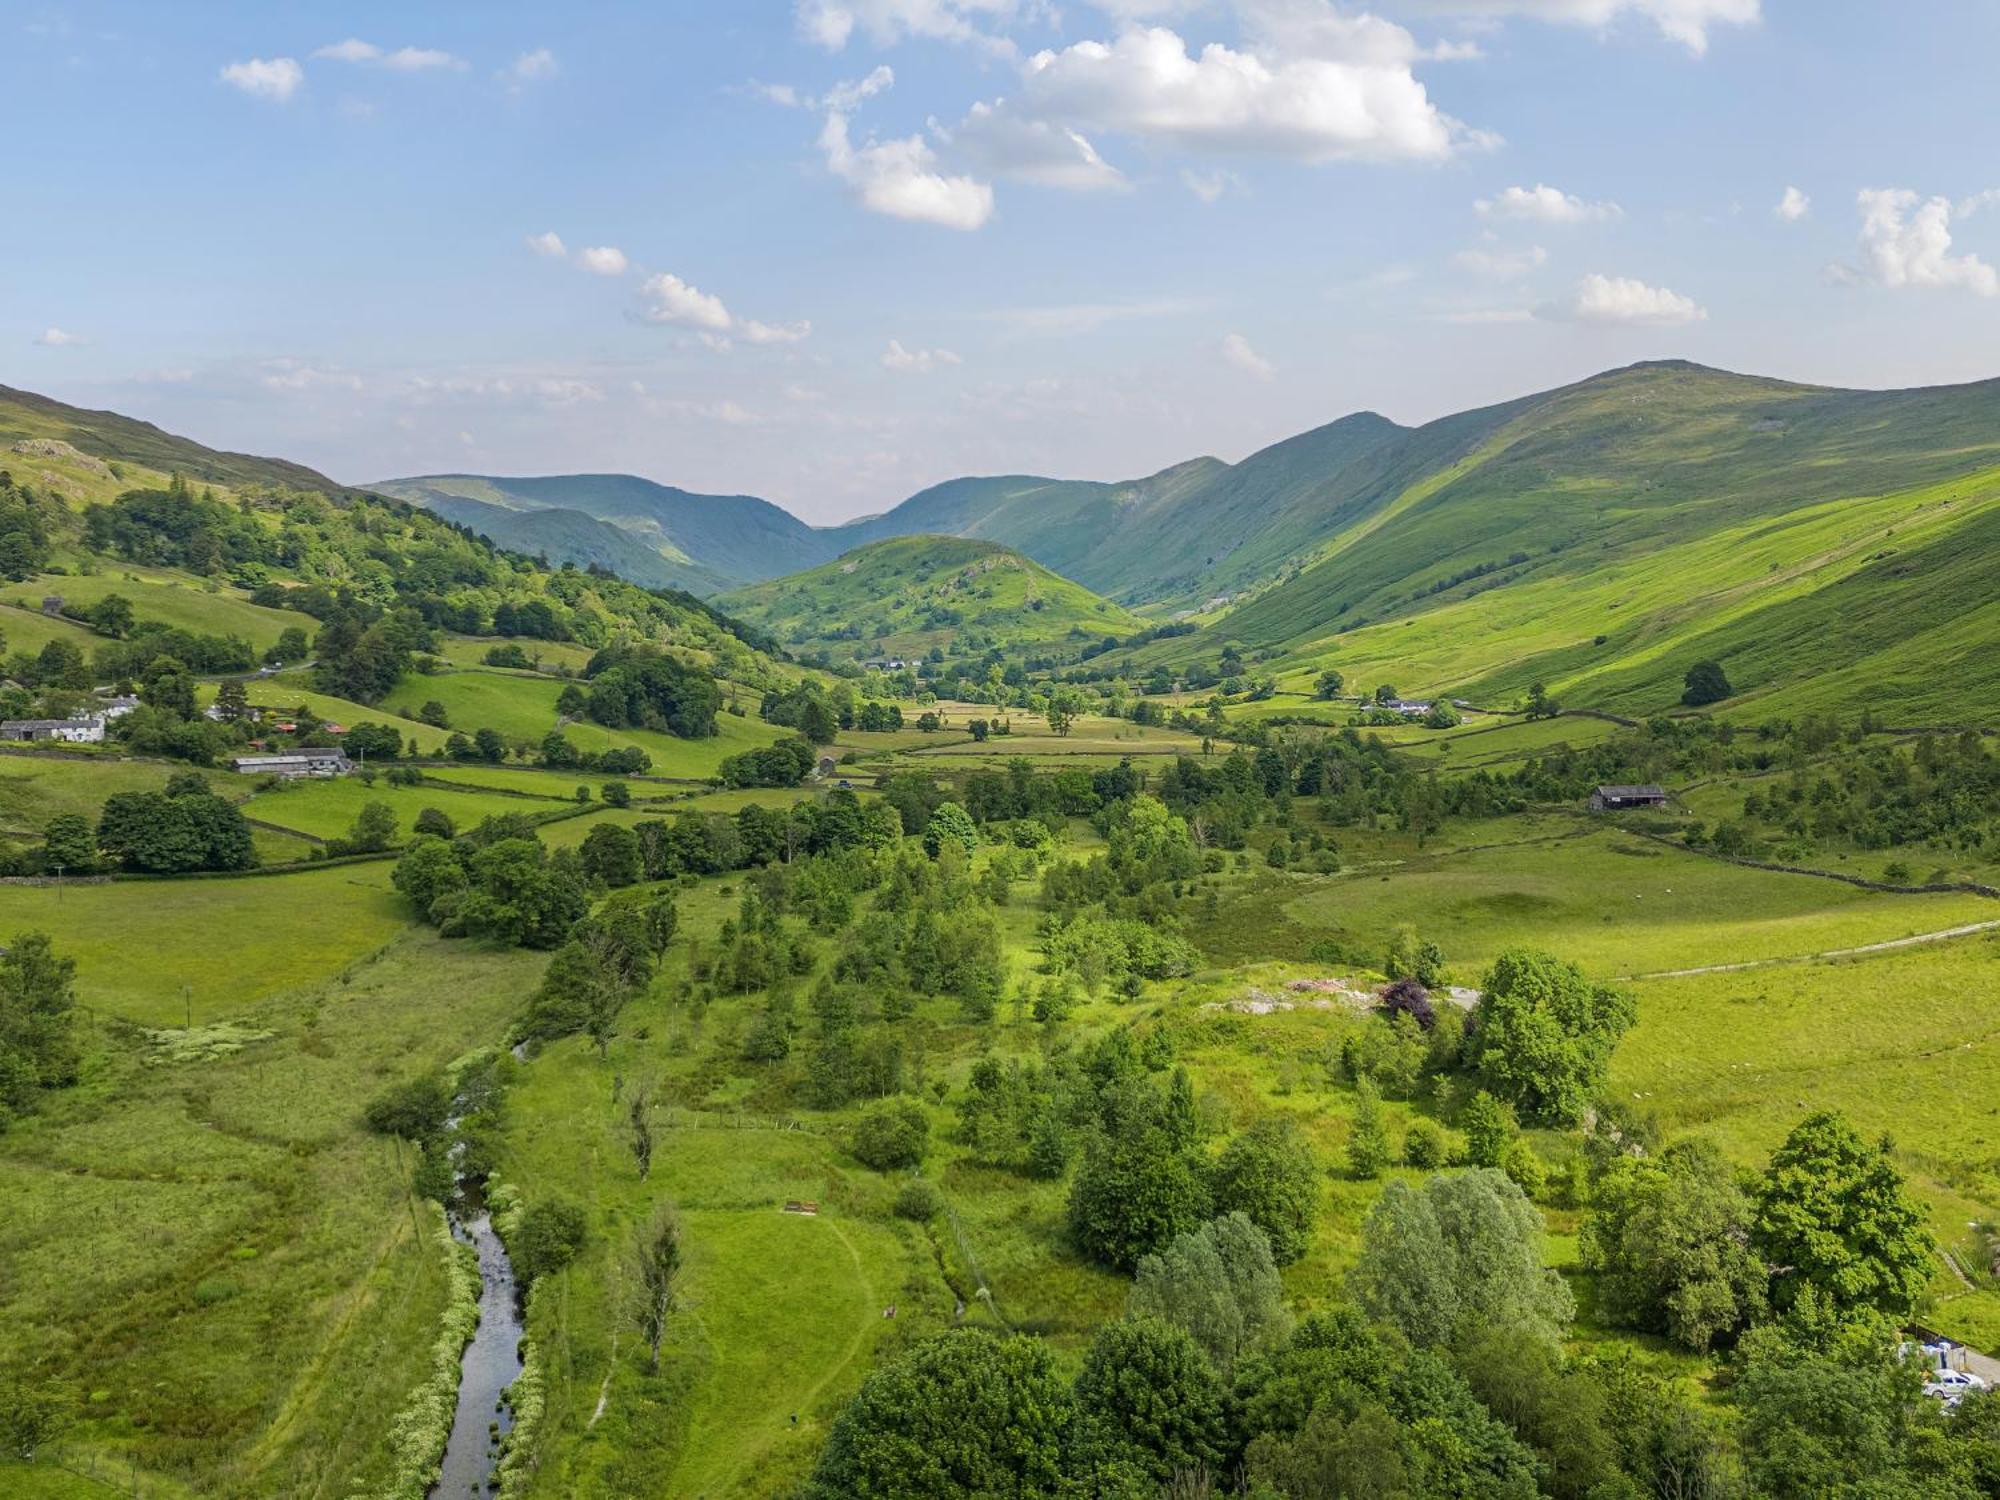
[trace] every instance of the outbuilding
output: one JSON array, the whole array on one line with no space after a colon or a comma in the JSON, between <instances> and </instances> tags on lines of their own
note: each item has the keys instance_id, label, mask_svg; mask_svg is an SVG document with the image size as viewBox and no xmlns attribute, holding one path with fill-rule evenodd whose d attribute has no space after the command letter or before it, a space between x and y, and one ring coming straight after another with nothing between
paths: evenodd
<instances>
[{"instance_id":1,"label":"outbuilding","mask_svg":"<svg viewBox=\"0 0 2000 1500\"><path fill-rule=\"evenodd\" d=\"M1669 797L1663 787L1653 784L1641 785L1599 785L1589 800L1590 811L1600 812L1638 808L1660 808L1666 805Z\"/></svg>"}]
</instances>

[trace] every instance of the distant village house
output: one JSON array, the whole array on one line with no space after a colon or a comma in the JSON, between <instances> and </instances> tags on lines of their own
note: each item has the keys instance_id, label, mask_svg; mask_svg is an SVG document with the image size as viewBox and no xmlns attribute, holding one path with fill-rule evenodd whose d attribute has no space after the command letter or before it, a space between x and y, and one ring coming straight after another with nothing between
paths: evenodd
<instances>
[{"instance_id":1,"label":"distant village house","mask_svg":"<svg viewBox=\"0 0 2000 1500\"><path fill-rule=\"evenodd\" d=\"M1666 806L1668 795L1660 785L1599 785L1589 800L1590 811L1597 812L1642 808L1657 808Z\"/></svg>"},{"instance_id":2,"label":"distant village house","mask_svg":"<svg viewBox=\"0 0 2000 1500\"><path fill-rule=\"evenodd\" d=\"M310 777L329 778L345 774L352 766L343 749L300 749L281 753L237 756L231 760L231 769L240 774L268 774L290 779Z\"/></svg>"},{"instance_id":3,"label":"distant village house","mask_svg":"<svg viewBox=\"0 0 2000 1500\"><path fill-rule=\"evenodd\" d=\"M70 743L102 743L105 738L105 716L99 714L74 719L32 719L0 721L0 740L23 741L58 741Z\"/></svg>"}]
</instances>

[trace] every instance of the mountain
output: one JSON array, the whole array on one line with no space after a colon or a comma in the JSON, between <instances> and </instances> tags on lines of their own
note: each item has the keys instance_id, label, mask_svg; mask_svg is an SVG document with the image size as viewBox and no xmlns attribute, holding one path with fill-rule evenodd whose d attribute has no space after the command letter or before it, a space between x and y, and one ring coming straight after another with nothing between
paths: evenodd
<instances>
[{"instance_id":1,"label":"mountain","mask_svg":"<svg viewBox=\"0 0 2000 1500\"><path fill-rule=\"evenodd\" d=\"M738 582L697 564L674 560L647 544L635 533L577 510L554 508L524 510L441 492L423 502L429 511L486 537L505 549L586 567L599 566L642 586L676 588L702 595L716 594Z\"/></svg>"},{"instance_id":2,"label":"mountain","mask_svg":"<svg viewBox=\"0 0 2000 1500\"><path fill-rule=\"evenodd\" d=\"M936 646L962 657L994 648L1029 656L1067 643L1070 657L1083 642L1140 631L1142 622L1127 611L1001 544L979 539L922 535L871 542L814 569L726 594L716 604L729 614L767 631L794 652L810 657L824 651L839 660L919 656Z\"/></svg>"},{"instance_id":3,"label":"mountain","mask_svg":"<svg viewBox=\"0 0 2000 1500\"><path fill-rule=\"evenodd\" d=\"M112 463L135 464L163 474L180 471L194 481L213 484L296 488L335 494L346 488L309 468L289 461L217 450L164 431L150 423L110 412L77 408L35 393L0 385L0 464L11 451L31 460L37 457L68 458L62 447L73 449L87 461L81 468Z\"/></svg>"},{"instance_id":4,"label":"mountain","mask_svg":"<svg viewBox=\"0 0 2000 1500\"><path fill-rule=\"evenodd\" d=\"M448 474L382 481L369 487L446 514L455 506L463 522L503 540L495 525L525 540L532 536L554 544L567 535L577 546L605 554L596 558L552 544L547 553L554 561L607 561L613 543L572 521L527 527L483 514L483 521L469 520L464 501L523 516L551 510L580 514L614 528L670 566L674 585L705 593L810 567L837 554L847 546L769 502L751 496L697 494L630 475L606 474L512 477Z\"/></svg>"},{"instance_id":5,"label":"mountain","mask_svg":"<svg viewBox=\"0 0 2000 1500\"><path fill-rule=\"evenodd\" d=\"M1303 671L1330 664L1361 680L1485 700L1512 698L1540 679L1569 702L1640 714L1674 706L1686 668L1701 659L1721 660L1740 696L1772 708L1809 707L1839 690L1844 701L1933 713L1966 685L1967 649L2000 627L2000 585L1990 507L2000 502L2000 381L1914 391L1860 392L1761 379L1672 362L1633 366L1511 404L1436 422L1381 445L1360 464L1379 477L1358 489L1353 520L1314 546L1303 567L1204 631L1200 649L1236 648Z\"/></svg>"}]
</instances>

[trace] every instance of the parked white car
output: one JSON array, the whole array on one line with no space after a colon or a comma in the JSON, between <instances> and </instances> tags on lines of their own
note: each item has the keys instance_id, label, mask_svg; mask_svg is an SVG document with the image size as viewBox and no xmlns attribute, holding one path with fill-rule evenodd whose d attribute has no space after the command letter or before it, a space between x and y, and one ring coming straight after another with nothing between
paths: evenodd
<instances>
[{"instance_id":1,"label":"parked white car","mask_svg":"<svg viewBox=\"0 0 2000 1500\"><path fill-rule=\"evenodd\" d=\"M1968 1393L1987 1389L1987 1382L1979 1376L1957 1370L1943 1369L1935 1372L1923 1387L1925 1394L1954 1405Z\"/></svg>"}]
</instances>

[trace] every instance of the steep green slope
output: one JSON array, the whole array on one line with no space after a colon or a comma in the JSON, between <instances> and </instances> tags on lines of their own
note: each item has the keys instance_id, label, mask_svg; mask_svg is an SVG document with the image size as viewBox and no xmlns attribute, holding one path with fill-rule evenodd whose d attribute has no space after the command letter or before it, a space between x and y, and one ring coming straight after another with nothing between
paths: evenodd
<instances>
[{"instance_id":1,"label":"steep green slope","mask_svg":"<svg viewBox=\"0 0 2000 1500\"><path fill-rule=\"evenodd\" d=\"M20 465L31 469L39 442L65 443L93 460L140 465L163 474L176 471L200 482L229 485L283 486L332 493L345 488L313 470L288 461L215 450L142 421L110 412L77 408L31 392L0 386L0 466L6 466L11 452L21 453Z\"/></svg>"},{"instance_id":2,"label":"steep green slope","mask_svg":"<svg viewBox=\"0 0 2000 1500\"><path fill-rule=\"evenodd\" d=\"M1458 460L1422 478L1319 547L1322 561L1237 609L1198 639L1156 643L1133 656L1130 666L1203 657L1232 643L1304 681L1326 665L1340 668L1353 686L1389 682L1409 692L1451 692L1482 702L1512 701L1540 680L1566 703L1640 715L1675 706L1686 670L1697 660L1720 660L1738 692L1729 712L1871 705L1880 717L1939 723L1968 718L1966 656L1980 654L1993 620L1991 507L2000 501L2000 383L1894 393L1836 391L1733 376L1682 364L1624 370L1512 406Z\"/></svg>"},{"instance_id":3,"label":"steep green slope","mask_svg":"<svg viewBox=\"0 0 2000 1500\"><path fill-rule=\"evenodd\" d=\"M1927 391L1882 393L1828 390L1668 363L1632 366L1515 405L1446 483L1427 486L1393 517L1355 537L1301 576L1241 608L1223 627L1228 638L1253 647L1296 641L1536 576L1585 576L1620 560L1644 557L1760 515L1773 516L1821 501L1905 489L2000 462L2000 382Z\"/></svg>"},{"instance_id":4,"label":"steep green slope","mask_svg":"<svg viewBox=\"0 0 2000 1500\"><path fill-rule=\"evenodd\" d=\"M920 535L871 543L819 568L724 595L717 604L805 655L826 652L838 661L888 656L915 657L937 647L956 657L993 649L1024 654L1072 655L1083 643L1138 630L1142 622L1125 610L996 542Z\"/></svg>"},{"instance_id":5,"label":"steep green slope","mask_svg":"<svg viewBox=\"0 0 2000 1500\"><path fill-rule=\"evenodd\" d=\"M650 547L635 534L574 509L513 509L469 497L438 493L421 502L435 514L486 537L505 549L562 563L605 569L641 586L683 589L705 595L720 592L735 581L706 568L673 559Z\"/></svg>"},{"instance_id":6,"label":"steep green slope","mask_svg":"<svg viewBox=\"0 0 2000 1500\"><path fill-rule=\"evenodd\" d=\"M846 546L768 502L751 496L697 494L630 475L594 474L530 477L496 477L458 474L384 480L373 488L440 511L451 496L525 513L551 509L580 512L619 529L667 562L682 568L680 587L702 586L703 591L777 576L827 560ZM551 548L553 560L586 562L584 557ZM602 547L604 542L576 533L578 544Z\"/></svg>"}]
</instances>

